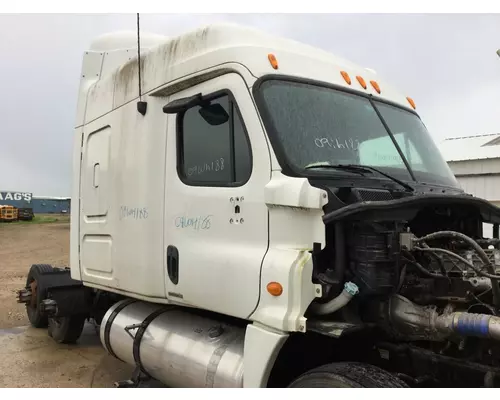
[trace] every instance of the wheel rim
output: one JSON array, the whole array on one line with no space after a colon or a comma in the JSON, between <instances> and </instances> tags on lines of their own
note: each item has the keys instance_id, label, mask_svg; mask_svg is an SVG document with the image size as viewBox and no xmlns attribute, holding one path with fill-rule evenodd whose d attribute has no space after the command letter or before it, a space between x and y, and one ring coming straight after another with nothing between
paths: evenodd
<instances>
[{"instance_id":1,"label":"wheel rim","mask_svg":"<svg viewBox=\"0 0 500 400\"><path fill-rule=\"evenodd\" d=\"M28 316L30 319L37 311L37 294L38 296L37 289L37 282L34 278L26 285L26 289L30 289L32 294L31 293L31 297L30 302L26 303L26 305Z\"/></svg>"}]
</instances>

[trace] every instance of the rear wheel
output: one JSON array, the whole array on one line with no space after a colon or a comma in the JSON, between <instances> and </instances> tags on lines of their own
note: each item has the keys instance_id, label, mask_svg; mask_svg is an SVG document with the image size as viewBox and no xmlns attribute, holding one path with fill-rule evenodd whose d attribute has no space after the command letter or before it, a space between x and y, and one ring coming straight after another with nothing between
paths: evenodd
<instances>
[{"instance_id":1,"label":"rear wheel","mask_svg":"<svg viewBox=\"0 0 500 400\"><path fill-rule=\"evenodd\" d=\"M71 344L76 342L79 338L83 330L86 318L85 316L73 315L74 316L62 317L53 317L49 318L48 323L48 333L56 342L61 343Z\"/></svg>"},{"instance_id":2,"label":"rear wheel","mask_svg":"<svg viewBox=\"0 0 500 400\"><path fill-rule=\"evenodd\" d=\"M52 266L45 264L36 264L31 266L26 283L26 288L31 290L31 298L30 302L26 304L26 309L29 321L34 328L44 328L48 326L48 320L47 316L40 313L40 303L45 299L46 291L40 283L42 274L52 272L53 270Z\"/></svg>"},{"instance_id":3,"label":"rear wheel","mask_svg":"<svg viewBox=\"0 0 500 400\"><path fill-rule=\"evenodd\" d=\"M289 388L404 388L408 387L405 383L390 373L380 368L367 364L351 362L339 363L328 364L311 370L300 376L290 384Z\"/></svg>"}]
</instances>

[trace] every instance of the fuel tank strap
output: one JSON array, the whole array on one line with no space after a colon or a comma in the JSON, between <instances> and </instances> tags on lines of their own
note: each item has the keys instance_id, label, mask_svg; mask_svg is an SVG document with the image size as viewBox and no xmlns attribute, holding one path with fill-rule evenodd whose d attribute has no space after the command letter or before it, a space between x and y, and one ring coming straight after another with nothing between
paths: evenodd
<instances>
[{"instance_id":1,"label":"fuel tank strap","mask_svg":"<svg viewBox=\"0 0 500 400\"><path fill-rule=\"evenodd\" d=\"M111 345L110 340L110 332L113 322L116 317L124 308L138 300L132 299L127 299L118 306L113 310L110 316L107 320L104 330L104 345L109 354L116 358L121 360L114 352Z\"/></svg>"},{"instance_id":2,"label":"fuel tank strap","mask_svg":"<svg viewBox=\"0 0 500 400\"><path fill-rule=\"evenodd\" d=\"M150 323L160 315L168 311L175 309L175 306L166 306L166 307L159 309L152 313L147 317L144 320L140 325L134 337L133 346L133 355L136 366L146 377L151 378L150 374L145 370L142 364L140 354L140 346L142 338Z\"/></svg>"}]
</instances>

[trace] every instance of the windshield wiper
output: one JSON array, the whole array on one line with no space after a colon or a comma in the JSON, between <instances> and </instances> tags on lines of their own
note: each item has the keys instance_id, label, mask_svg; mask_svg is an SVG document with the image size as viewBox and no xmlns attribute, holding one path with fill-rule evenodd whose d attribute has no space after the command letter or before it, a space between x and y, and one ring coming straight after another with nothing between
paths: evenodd
<instances>
[{"instance_id":1,"label":"windshield wiper","mask_svg":"<svg viewBox=\"0 0 500 400\"><path fill-rule=\"evenodd\" d=\"M353 166L345 164L346 165L338 164L340 165L322 164L313 164L305 167L303 168L306 169L324 168L339 169L346 170L350 172L356 173L360 175L364 176L366 172L371 172L370 170Z\"/></svg>"},{"instance_id":2,"label":"windshield wiper","mask_svg":"<svg viewBox=\"0 0 500 400\"><path fill-rule=\"evenodd\" d=\"M389 174L385 173L378 169L370 166L354 164L339 164L335 165L327 164L317 164L305 167L305 169L322 168L328 168L344 170L356 173L363 175L367 172L376 172L388 178L402 186L405 190L413 193L415 189L410 185Z\"/></svg>"}]
</instances>

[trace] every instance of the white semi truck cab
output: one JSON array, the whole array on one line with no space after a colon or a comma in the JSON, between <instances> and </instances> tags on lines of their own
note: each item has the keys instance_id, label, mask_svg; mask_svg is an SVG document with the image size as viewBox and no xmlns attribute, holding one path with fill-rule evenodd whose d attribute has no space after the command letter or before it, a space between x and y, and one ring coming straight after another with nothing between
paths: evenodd
<instances>
[{"instance_id":1,"label":"white semi truck cab","mask_svg":"<svg viewBox=\"0 0 500 400\"><path fill-rule=\"evenodd\" d=\"M57 342L77 342L86 319L98 325L103 346L111 355L136 367L133 379L119 385L136 385L151 377L170 387L338 387L497 386L500 340L499 238L482 238L482 222L500 223L500 209L483 200L467 195L461 189L415 110L415 102L373 72L318 49L236 25L213 25L173 38L141 33L139 58L136 33L118 32L98 37L84 54L74 133L70 268L62 269L43 264L32 265L18 301L25 303L32 326L47 329Z\"/></svg>"}]
</instances>

